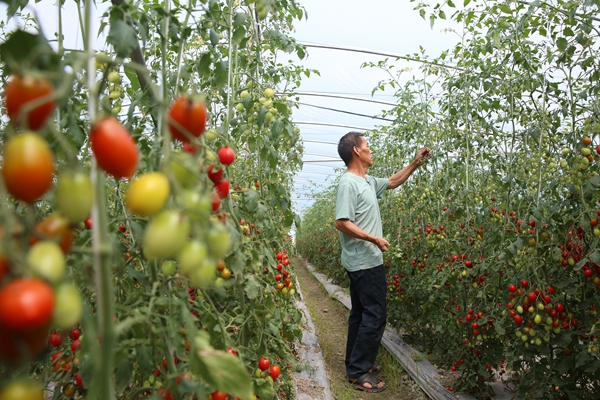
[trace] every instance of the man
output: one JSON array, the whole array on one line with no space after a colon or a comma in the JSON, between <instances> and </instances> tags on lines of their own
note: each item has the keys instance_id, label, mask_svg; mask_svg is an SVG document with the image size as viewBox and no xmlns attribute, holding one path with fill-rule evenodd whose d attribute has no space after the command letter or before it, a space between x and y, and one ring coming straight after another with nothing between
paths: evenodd
<instances>
[{"instance_id":1,"label":"man","mask_svg":"<svg viewBox=\"0 0 600 400\"><path fill-rule=\"evenodd\" d=\"M418 151L414 160L407 166L389 178L375 178L367 175L368 168L372 166L372 152L362 133L350 132L341 138L338 145L338 152L347 167L347 171L341 176L336 193L336 227L339 231L342 250L341 260L350 278L350 292L352 307L349 318L346 357L345 361L348 379L355 389L367 392L379 392L385 390L386 384L374 376L378 369L374 364L386 324L386 274L384 269L382 252L387 250L390 244L383 236L380 212L377 199L381 197L386 189L395 189L406 181L417 168L431 156L431 150L426 147Z\"/></svg>"}]
</instances>

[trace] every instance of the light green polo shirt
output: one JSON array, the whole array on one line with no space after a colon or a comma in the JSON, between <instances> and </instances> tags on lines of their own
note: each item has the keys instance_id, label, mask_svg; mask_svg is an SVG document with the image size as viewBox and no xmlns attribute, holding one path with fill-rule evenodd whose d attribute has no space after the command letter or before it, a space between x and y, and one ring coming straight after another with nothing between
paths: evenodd
<instances>
[{"instance_id":1,"label":"light green polo shirt","mask_svg":"<svg viewBox=\"0 0 600 400\"><path fill-rule=\"evenodd\" d=\"M378 237L383 237L381 219L378 200L386 190L390 180L386 178L375 178L368 175L364 179L354 174L346 172L341 176L336 192L336 212L335 219L348 219L364 231ZM338 230L342 248L341 263L350 272L372 268L383 264L383 256L381 250L373 243L346 235Z\"/></svg>"}]
</instances>

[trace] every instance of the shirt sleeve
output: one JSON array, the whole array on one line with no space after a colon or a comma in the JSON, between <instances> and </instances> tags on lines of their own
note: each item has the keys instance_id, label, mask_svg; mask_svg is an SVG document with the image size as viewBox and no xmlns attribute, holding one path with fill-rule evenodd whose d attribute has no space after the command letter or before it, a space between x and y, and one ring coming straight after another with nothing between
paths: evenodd
<instances>
[{"instance_id":1,"label":"shirt sleeve","mask_svg":"<svg viewBox=\"0 0 600 400\"><path fill-rule=\"evenodd\" d=\"M376 194L377 198L381 198L383 194L387 188L389 184L389 178L373 178L375 182Z\"/></svg>"},{"instance_id":2,"label":"shirt sleeve","mask_svg":"<svg viewBox=\"0 0 600 400\"><path fill-rule=\"evenodd\" d=\"M335 218L336 220L343 219L347 219L353 222L355 221L356 213L356 194L350 184L343 182L338 185L336 193L336 209Z\"/></svg>"}]
</instances>

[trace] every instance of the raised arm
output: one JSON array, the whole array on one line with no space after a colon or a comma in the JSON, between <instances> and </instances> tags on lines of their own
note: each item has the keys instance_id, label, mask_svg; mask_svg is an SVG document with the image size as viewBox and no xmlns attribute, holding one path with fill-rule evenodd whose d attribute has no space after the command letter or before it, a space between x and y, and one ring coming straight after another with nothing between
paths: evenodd
<instances>
[{"instance_id":1,"label":"raised arm","mask_svg":"<svg viewBox=\"0 0 600 400\"><path fill-rule=\"evenodd\" d=\"M417 151L416 155L414 160L401 170L396 173L390 177L387 189L394 189L398 187L404 183L420 165L423 165L426 161L426 160L432 156L432 152L429 148L425 147Z\"/></svg>"}]
</instances>

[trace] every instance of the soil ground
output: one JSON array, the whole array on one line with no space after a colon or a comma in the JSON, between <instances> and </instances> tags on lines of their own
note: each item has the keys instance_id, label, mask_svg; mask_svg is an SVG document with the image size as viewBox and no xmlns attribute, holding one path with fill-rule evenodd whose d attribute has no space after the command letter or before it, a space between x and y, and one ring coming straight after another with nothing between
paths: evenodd
<instances>
[{"instance_id":1,"label":"soil ground","mask_svg":"<svg viewBox=\"0 0 600 400\"><path fill-rule=\"evenodd\" d=\"M379 393L364 393L354 389L347 384L344 361L347 329L347 320L349 313L345 306L329 296L323 287L306 268L305 262L298 257L294 263L297 277L304 295L304 300L315 324L318 338L323 351L323 356L335 398L339 400L351 399L362 400L415 400L428 399L425 394L403 369L401 365L381 346L376 364L383 368L379 378L386 382L388 386L387 390Z\"/></svg>"}]
</instances>

